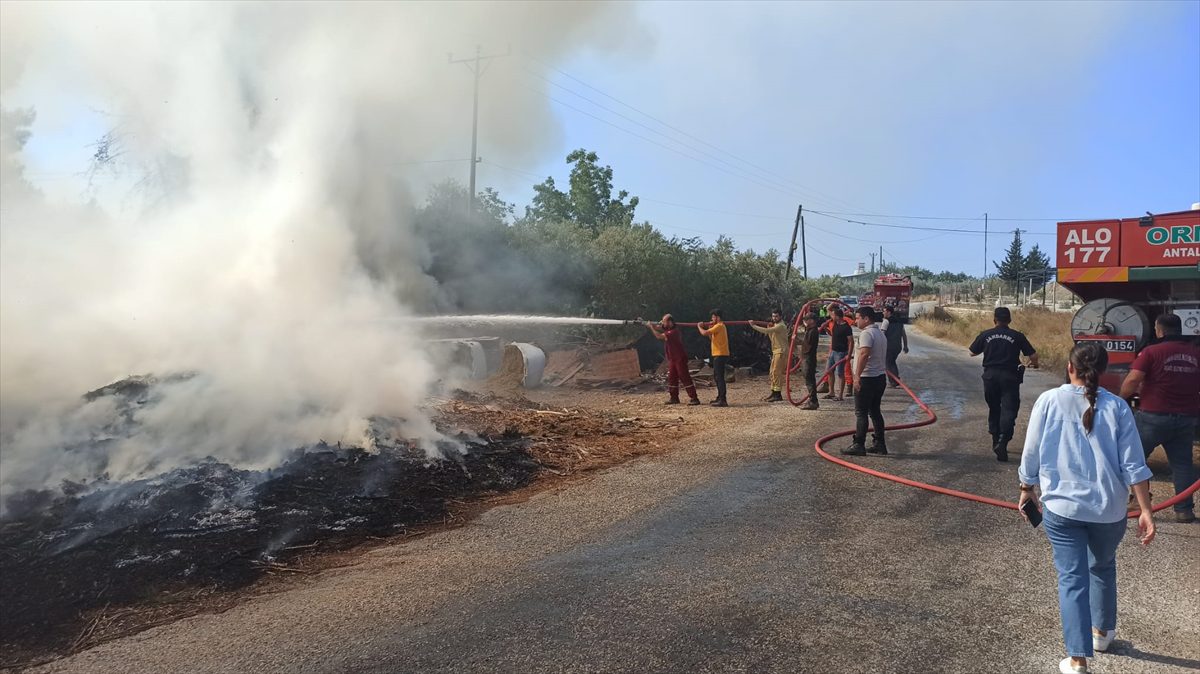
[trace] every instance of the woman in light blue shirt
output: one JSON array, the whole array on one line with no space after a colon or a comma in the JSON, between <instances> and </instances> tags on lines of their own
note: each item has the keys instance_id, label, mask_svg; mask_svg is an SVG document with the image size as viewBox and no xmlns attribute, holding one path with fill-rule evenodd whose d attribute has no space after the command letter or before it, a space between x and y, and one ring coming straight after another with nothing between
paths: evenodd
<instances>
[{"instance_id":1,"label":"woman in light blue shirt","mask_svg":"<svg viewBox=\"0 0 1200 674\"><path fill-rule=\"evenodd\" d=\"M1116 549L1126 530L1126 511L1129 489L1133 489L1141 512L1138 519L1139 540L1145 546L1155 537L1148 483L1150 475L1130 407L1121 398L1099 388L1099 378L1107 366L1107 352L1096 342L1081 342L1071 352L1067 369L1071 383L1043 393L1032 408L1019 473L1021 483L1019 506L1034 498L1034 486L1039 487L1046 534L1052 545L1054 561L1058 574L1059 598L1064 640L1069 657L1058 664L1062 674L1088 673L1087 658L1108 649L1116 633Z\"/></svg>"}]
</instances>

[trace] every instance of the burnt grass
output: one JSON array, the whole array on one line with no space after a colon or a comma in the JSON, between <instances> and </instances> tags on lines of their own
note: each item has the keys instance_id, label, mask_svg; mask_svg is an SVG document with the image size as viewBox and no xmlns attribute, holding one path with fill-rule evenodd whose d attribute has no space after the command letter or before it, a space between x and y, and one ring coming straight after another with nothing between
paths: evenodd
<instances>
[{"instance_id":1,"label":"burnt grass","mask_svg":"<svg viewBox=\"0 0 1200 674\"><path fill-rule=\"evenodd\" d=\"M66 485L62 491L27 492L9 499L0 535L0 667L38 660L88 645L89 628L103 611L163 601L163 597L200 588L231 590L243 588L318 546L321 551L344 549L368 540L402 534L411 528L445 521L455 504L483 495L513 490L531 483L542 468L520 435L512 432L467 444L465 451L448 450L449 459L431 460L422 451L401 444L375 451L319 445L294 452L284 464L269 471L246 471L212 460L145 480L116 484Z\"/></svg>"}]
</instances>

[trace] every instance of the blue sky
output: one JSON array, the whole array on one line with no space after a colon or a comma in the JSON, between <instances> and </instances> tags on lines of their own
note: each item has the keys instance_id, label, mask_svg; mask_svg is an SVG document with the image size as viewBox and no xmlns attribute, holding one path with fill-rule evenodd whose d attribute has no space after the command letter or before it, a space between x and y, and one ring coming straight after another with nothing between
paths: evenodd
<instances>
[{"instance_id":1,"label":"blue sky","mask_svg":"<svg viewBox=\"0 0 1200 674\"><path fill-rule=\"evenodd\" d=\"M646 44L629 51L585 54L558 68L576 79L541 68L544 76L663 133L655 133L544 82L537 83L570 107L554 102L561 125L560 151L537 165L510 166L536 174L565 175L559 158L575 146L594 149L614 168L617 185L643 198L639 213L668 234L715 239L715 232L731 236L741 247L785 249L798 202L822 211L977 218L1046 218L1028 221L991 220L990 257L996 259L1018 226L1052 255L1057 218L1116 217L1185 209L1200 198L1200 2L1136 3L933 3L785 4L651 3L638 7ZM841 273L883 245L886 257L907 264L978 274L983 266L983 236L865 227L817 215L808 217L811 273ZM480 178L521 203L529 196L521 186L531 178L483 164ZM982 230L983 221L850 217L880 223ZM685 137L586 87L582 82L692 135ZM579 112L585 110L638 134L641 139ZM489 156L486 140L480 145L483 158L507 166L504 157ZM646 141L655 140L704 161L707 165ZM753 169L725 151L768 171Z\"/></svg>"},{"instance_id":2,"label":"blue sky","mask_svg":"<svg viewBox=\"0 0 1200 674\"><path fill-rule=\"evenodd\" d=\"M843 217L886 225L983 230L982 213L990 214L989 258L998 259L1016 226L1052 255L1056 219L1119 217L1184 209L1200 199L1200 2L1066 3L659 3L634 4L624 41L583 50L551 65L526 55L519 44L486 75L481 118L479 182L523 207L542 176L566 177L565 154L581 146L595 151L614 168L616 186L642 198L637 214L668 234L713 240L722 233L744 248L785 250L798 203L816 211L877 214ZM865 226L814 213L807 217L810 274L845 273L882 246L887 260L977 274L984 268L983 235ZM79 190L70 177L84 165L86 147L106 128L107 120L74 107L75 115L40 109L31 152L30 176L48 190ZM489 95L542 97L554 115L531 150L514 155L511 139L488 139ZM466 175L466 163L436 163L420 168L418 182ZM431 161L469 155L465 135ZM457 104L445 113L469 125L469 109ZM958 219L930 220L897 216L933 216Z\"/></svg>"}]
</instances>

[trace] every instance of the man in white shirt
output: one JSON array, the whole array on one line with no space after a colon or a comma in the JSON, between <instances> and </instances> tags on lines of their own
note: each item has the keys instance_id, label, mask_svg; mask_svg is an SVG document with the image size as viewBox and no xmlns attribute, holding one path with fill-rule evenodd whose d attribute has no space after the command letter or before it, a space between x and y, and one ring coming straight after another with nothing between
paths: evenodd
<instances>
[{"instance_id":1,"label":"man in white shirt","mask_svg":"<svg viewBox=\"0 0 1200 674\"><path fill-rule=\"evenodd\" d=\"M860 330L859 339L853 371L853 387L855 398L856 430L852 445L840 453L847 455L887 454L885 439L885 423L881 409L881 403L887 385L886 366L887 341L876 322L878 316L872 307L864 306L856 310L856 325ZM873 429L874 442L870 448L865 447L868 419Z\"/></svg>"}]
</instances>

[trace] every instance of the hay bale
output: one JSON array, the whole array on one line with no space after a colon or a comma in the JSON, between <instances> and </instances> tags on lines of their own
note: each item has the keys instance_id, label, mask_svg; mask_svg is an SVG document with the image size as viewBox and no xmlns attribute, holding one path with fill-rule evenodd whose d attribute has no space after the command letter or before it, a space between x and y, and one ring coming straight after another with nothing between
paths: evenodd
<instances>
[{"instance_id":1,"label":"hay bale","mask_svg":"<svg viewBox=\"0 0 1200 674\"><path fill-rule=\"evenodd\" d=\"M508 388L520 388L525 378L525 364L524 359L519 349L510 343L504 348L500 366L488 381L493 385Z\"/></svg>"}]
</instances>

